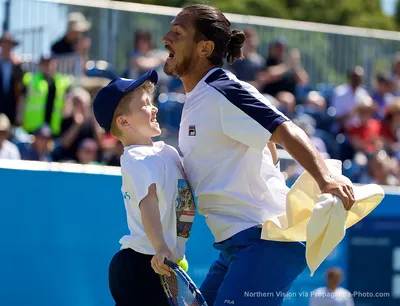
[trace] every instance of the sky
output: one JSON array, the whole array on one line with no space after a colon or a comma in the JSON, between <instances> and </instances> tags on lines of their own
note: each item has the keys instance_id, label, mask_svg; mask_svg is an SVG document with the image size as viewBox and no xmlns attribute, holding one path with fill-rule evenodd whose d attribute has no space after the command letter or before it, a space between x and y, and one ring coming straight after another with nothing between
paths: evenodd
<instances>
[{"instance_id":1,"label":"sky","mask_svg":"<svg viewBox=\"0 0 400 306\"><path fill-rule=\"evenodd\" d=\"M384 13L391 16L395 14L396 5L398 0L381 0L381 6Z\"/></svg>"}]
</instances>

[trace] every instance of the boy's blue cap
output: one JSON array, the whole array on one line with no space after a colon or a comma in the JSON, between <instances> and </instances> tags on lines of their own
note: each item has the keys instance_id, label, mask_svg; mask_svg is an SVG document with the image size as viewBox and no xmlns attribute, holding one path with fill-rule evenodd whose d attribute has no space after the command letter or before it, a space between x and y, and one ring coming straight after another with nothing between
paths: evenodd
<instances>
[{"instance_id":1,"label":"boy's blue cap","mask_svg":"<svg viewBox=\"0 0 400 306\"><path fill-rule=\"evenodd\" d=\"M111 125L114 114L117 107L123 96L141 86L144 82L149 81L153 83L153 84L157 84L158 78L158 73L154 70L150 70L144 74L136 80L131 79L117 78L113 80L106 86L101 89L97 94L93 102L93 109L95 117L99 125L108 133L110 132Z\"/></svg>"}]
</instances>

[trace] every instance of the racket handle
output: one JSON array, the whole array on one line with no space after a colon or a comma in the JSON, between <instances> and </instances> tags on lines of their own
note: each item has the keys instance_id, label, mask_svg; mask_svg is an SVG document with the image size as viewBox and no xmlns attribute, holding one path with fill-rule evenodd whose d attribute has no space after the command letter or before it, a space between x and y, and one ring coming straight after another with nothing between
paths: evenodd
<instances>
[{"instance_id":1,"label":"racket handle","mask_svg":"<svg viewBox=\"0 0 400 306\"><path fill-rule=\"evenodd\" d=\"M176 263L166 258L164 259L164 263L170 266L172 266L176 265Z\"/></svg>"}]
</instances>

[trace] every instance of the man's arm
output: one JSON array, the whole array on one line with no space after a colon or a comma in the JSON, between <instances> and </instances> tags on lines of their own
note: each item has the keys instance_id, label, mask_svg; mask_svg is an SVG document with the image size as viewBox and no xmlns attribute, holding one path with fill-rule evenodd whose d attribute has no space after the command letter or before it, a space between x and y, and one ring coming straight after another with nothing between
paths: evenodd
<instances>
[{"instance_id":1,"label":"man's arm","mask_svg":"<svg viewBox=\"0 0 400 306\"><path fill-rule=\"evenodd\" d=\"M354 194L351 186L336 181L331 175L322 157L303 130L290 121L288 121L281 124L272 134L270 141L280 145L285 148L288 153L314 178L322 192L327 192L336 195L341 199L346 210L350 209L354 203Z\"/></svg>"},{"instance_id":2,"label":"man's arm","mask_svg":"<svg viewBox=\"0 0 400 306\"><path fill-rule=\"evenodd\" d=\"M140 213L141 211L141 217L144 229L147 236L156 253L151 262L153 269L159 274L169 274L168 266L164 264L164 259L167 258L171 260L173 256L166 243L164 237L163 230L160 218L160 213L158 203L158 198L156 192L156 186L157 185L153 184L149 187L147 196L139 203Z\"/></svg>"}]
</instances>

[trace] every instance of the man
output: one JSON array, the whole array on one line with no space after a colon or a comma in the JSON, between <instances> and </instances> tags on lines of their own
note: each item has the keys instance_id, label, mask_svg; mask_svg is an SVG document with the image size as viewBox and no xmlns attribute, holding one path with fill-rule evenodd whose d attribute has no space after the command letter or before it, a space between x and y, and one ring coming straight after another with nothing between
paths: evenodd
<instances>
[{"instance_id":1,"label":"man","mask_svg":"<svg viewBox=\"0 0 400 306\"><path fill-rule=\"evenodd\" d=\"M21 158L20 153L16 145L8 140L11 130L11 125L10 121L6 115L2 113L0 113L0 159L7 159L20 160Z\"/></svg>"},{"instance_id":2,"label":"man","mask_svg":"<svg viewBox=\"0 0 400 306\"><path fill-rule=\"evenodd\" d=\"M394 84L393 92L395 96L400 96L400 52L397 52L393 61L392 68L392 72L391 72Z\"/></svg>"},{"instance_id":3,"label":"man","mask_svg":"<svg viewBox=\"0 0 400 306\"><path fill-rule=\"evenodd\" d=\"M78 160L78 150L81 142L86 139L92 139L96 141L96 145L100 150L104 135L104 131L99 126L94 117L92 110L91 111L92 99L90 94L86 89L79 87L75 87L69 94L70 99L69 100L65 112L65 116L62 121L61 126L60 141L61 147L59 152L53 152L53 158L58 161L73 160Z\"/></svg>"},{"instance_id":4,"label":"man","mask_svg":"<svg viewBox=\"0 0 400 306\"><path fill-rule=\"evenodd\" d=\"M61 39L52 45L51 50L54 55L69 55L74 53L78 51L79 44L82 40L85 41L83 36L86 32L90 30L91 24L82 13L78 12L73 12L68 15L68 19L67 32Z\"/></svg>"},{"instance_id":5,"label":"man","mask_svg":"<svg viewBox=\"0 0 400 306\"><path fill-rule=\"evenodd\" d=\"M34 139L33 143L20 143L18 146L21 155L21 159L24 160L39 161L50 162L52 161L50 152L49 151L49 143L52 136L51 129L45 124L42 126L33 133Z\"/></svg>"},{"instance_id":6,"label":"man","mask_svg":"<svg viewBox=\"0 0 400 306\"><path fill-rule=\"evenodd\" d=\"M326 276L326 280L327 284L326 287L321 287L317 289L311 293L310 306L354 306L354 301L349 291L339 286L342 280L342 271L337 268L332 268L327 271Z\"/></svg>"},{"instance_id":7,"label":"man","mask_svg":"<svg viewBox=\"0 0 400 306\"><path fill-rule=\"evenodd\" d=\"M287 50L286 40L282 37L272 41L269 47L268 58L267 56L265 71L259 75L258 83L257 86L265 93L272 95L280 100L279 96L283 94L290 97L294 101L296 93L296 86L298 85L305 86L308 82L309 76L301 64L301 59L300 52L295 49L290 52L289 61L284 61L285 54Z\"/></svg>"},{"instance_id":8,"label":"man","mask_svg":"<svg viewBox=\"0 0 400 306\"><path fill-rule=\"evenodd\" d=\"M346 128L351 124L355 122L354 111L353 113L354 108L361 100L369 95L368 91L362 87L364 76L364 69L359 66L355 66L348 74L348 83L337 86L334 91L332 99L332 105L336 111L336 120L340 127L342 131Z\"/></svg>"},{"instance_id":9,"label":"man","mask_svg":"<svg viewBox=\"0 0 400 306\"><path fill-rule=\"evenodd\" d=\"M231 67L231 71L236 75L238 79L248 82L252 82L256 80L256 75L264 68L265 64L265 60L257 51L259 44L259 39L258 35L256 31L253 27L245 27L244 29L245 39L246 37L243 47L243 51L244 59L240 61L236 61Z\"/></svg>"},{"instance_id":10,"label":"man","mask_svg":"<svg viewBox=\"0 0 400 306\"><path fill-rule=\"evenodd\" d=\"M61 130L61 126L66 95L71 85L71 81L69 77L57 73L57 61L52 57L42 56L40 60L38 73L26 73L23 80L26 90L26 95L23 107L23 127L26 132L33 133L45 123L49 125L54 136L58 136Z\"/></svg>"},{"instance_id":11,"label":"man","mask_svg":"<svg viewBox=\"0 0 400 306\"><path fill-rule=\"evenodd\" d=\"M22 83L23 72L22 71L21 65L17 59L13 56L12 51L19 43L14 39L10 33L4 32L0 40L0 48L1 52L0 57L0 113L6 114L13 126L18 122L17 117L21 94L23 88Z\"/></svg>"},{"instance_id":12,"label":"man","mask_svg":"<svg viewBox=\"0 0 400 306\"><path fill-rule=\"evenodd\" d=\"M198 211L205 216L215 239L214 247L222 252L212 266L200 289L204 295L209 305L220 306L230 304L238 306L281 305L283 297L295 279L306 268L305 247L302 243L289 243L261 240L261 226L266 220L285 213L285 198L287 190L283 176L274 164L267 145L268 141L281 145L310 173L324 192L335 194L342 200L345 208L350 209L354 202L352 187L335 181L320 155L304 132L276 110L267 99L252 86L238 79L231 73L221 69L225 59L231 64L242 57L241 49L245 39L244 32L230 29L230 23L220 11L213 7L205 5L193 5L184 8L172 22L172 29L162 38L169 55L163 70L168 75L181 78L187 96L182 115L179 136L179 145L182 152L185 171L198 199ZM256 292L268 292L268 297L253 297Z\"/></svg>"}]
</instances>

